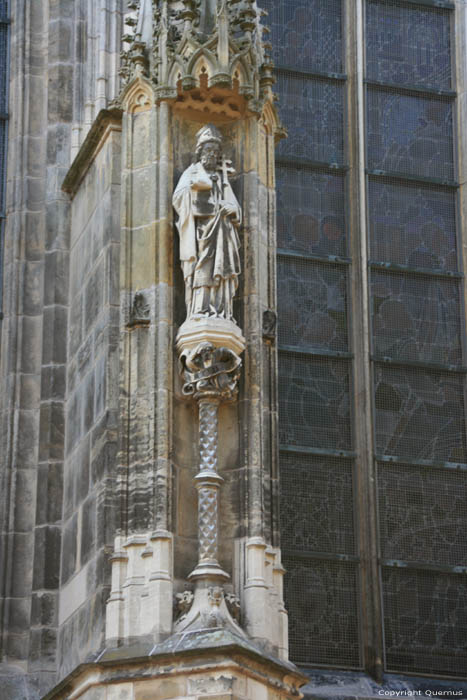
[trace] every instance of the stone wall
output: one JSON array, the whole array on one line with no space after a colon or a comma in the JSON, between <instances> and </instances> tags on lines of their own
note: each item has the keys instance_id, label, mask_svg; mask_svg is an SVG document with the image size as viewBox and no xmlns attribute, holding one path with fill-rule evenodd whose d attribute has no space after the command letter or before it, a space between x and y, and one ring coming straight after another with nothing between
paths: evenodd
<instances>
[{"instance_id":1,"label":"stone wall","mask_svg":"<svg viewBox=\"0 0 467 700\"><path fill-rule=\"evenodd\" d=\"M72 202L70 252L70 273L66 418L65 424L66 444L63 503L63 533L61 563L59 617L60 635L59 674L63 675L99 646L102 640L104 608L109 582L106 546L112 544L120 509L114 499L116 474L118 405L120 200L120 132L115 126L106 132L90 165Z\"/></svg>"}]
</instances>

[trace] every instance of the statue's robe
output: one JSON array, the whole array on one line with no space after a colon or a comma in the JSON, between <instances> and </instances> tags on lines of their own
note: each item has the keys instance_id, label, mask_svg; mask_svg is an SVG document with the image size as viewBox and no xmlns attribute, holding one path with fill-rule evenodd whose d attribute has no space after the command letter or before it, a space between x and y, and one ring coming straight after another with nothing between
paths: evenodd
<instances>
[{"instance_id":1,"label":"statue's robe","mask_svg":"<svg viewBox=\"0 0 467 700\"><path fill-rule=\"evenodd\" d=\"M241 209L229 182L222 184L220 172L211 178L201 163L191 164L182 175L173 194L173 206L179 217L177 223L180 239L180 257L185 281L187 312L187 318L197 315L214 315L232 319L232 302L238 286L238 277L241 272L239 250L240 245L237 228L241 221ZM232 216L225 216L220 213L222 202L230 204L236 213Z\"/></svg>"}]
</instances>

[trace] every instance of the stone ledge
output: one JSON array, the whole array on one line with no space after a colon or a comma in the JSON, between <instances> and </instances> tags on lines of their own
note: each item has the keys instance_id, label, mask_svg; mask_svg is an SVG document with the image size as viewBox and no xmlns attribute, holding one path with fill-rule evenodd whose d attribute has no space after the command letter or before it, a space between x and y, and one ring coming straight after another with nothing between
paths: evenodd
<instances>
[{"instance_id":1,"label":"stone ledge","mask_svg":"<svg viewBox=\"0 0 467 700\"><path fill-rule=\"evenodd\" d=\"M228 630L218 628L174 635L164 642L152 646L148 643L136 643L130 646L103 650L88 662L81 665L57 686L45 696L43 700L72 700L80 698L87 699L88 690L120 685L142 688L140 697L144 698L143 687L147 685L154 698L182 698L197 700L201 697L219 698L216 682L228 672L241 690L223 694L228 698L243 700L256 700L260 697L266 700L299 700L302 696L299 690L309 679L291 663L282 661L264 652L252 643ZM162 695L155 685L170 682L178 688L175 695ZM212 683L214 693L203 691L191 692L188 688L198 685L201 689L215 677L217 681ZM128 693L128 698L139 697ZM101 698L97 693L91 697ZM257 694L261 686L261 695Z\"/></svg>"},{"instance_id":2,"label":"stone ledge","mask_svg":"<svg viewBox=\"0 0 467 700\"><path fill-rule=\"evenodd\" d=\"M105 139L108 130L111 129L121 131L122 110L117 108L107 110L104 109L99 112L77 154L62 184L62 190L74 197L90 165L101 148Z\"/></svg>"}]
</instances>

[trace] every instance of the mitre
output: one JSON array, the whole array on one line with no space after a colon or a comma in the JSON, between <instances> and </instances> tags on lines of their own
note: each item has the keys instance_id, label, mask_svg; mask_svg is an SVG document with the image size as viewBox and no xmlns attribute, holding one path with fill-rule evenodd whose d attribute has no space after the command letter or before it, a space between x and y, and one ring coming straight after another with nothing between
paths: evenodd
<instances>
[{"instance_id":1,"label":"mitre","mask_svg":"<svg viewBox=\"0 0 467 700\"><path fill-rule=\"evenodd\" d=\"M211 124L207 124L201 128L198 132L196 136L197 140L196 145L197 148L203 144L209 142L215 142L222 143L222 137L220 133L216 127Z\"/></svg>"}]
</instances>

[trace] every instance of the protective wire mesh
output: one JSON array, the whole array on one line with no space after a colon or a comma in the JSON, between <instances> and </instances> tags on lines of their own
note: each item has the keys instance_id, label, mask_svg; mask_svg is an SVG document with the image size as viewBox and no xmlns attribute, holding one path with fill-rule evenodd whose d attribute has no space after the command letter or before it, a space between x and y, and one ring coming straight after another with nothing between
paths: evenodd
<instances>
[{"instance_id":1,"label":"protective wire mesh","mask_svg":"<svg viewBox=\"0 0 467 700\"><path fill-rule=\"evenodd\" d=\"M319 552L349 554L355 554L354 516L353 501L353 466L350 460L338 459L330 457L281 453L281 543L284 551Z\"/></svg>"},{"instance_id":2,"label":"protective wire mesh","mask_svg":"<svg viewBox=\"0 0 467 700\"><path fill-rule=\"evenodd\" d=\"M304 561L299 558L288 557L283 561L287 572L285 579L285 600L289 615L289 633L290 657L296 662L354 667L360 666L360 656L357 583L358 579L357 566L353 563L324 561L316 559Z\"/></svg>"},{"instance_id":3,"label":"protective wire mesh","mask_svg":"<svg viewBox=\"0 0 467 700\"><path fill-rule=\"evenodd\" d=\"M413 267L454 271L458 269L456 237L456 195L454 191L397 182L371 177L368 182L370 255L372 260L391 263L408 265Z\"/></svg>"},{"instance_id":4,"label":"protective wire mesh","mask_svg":"<svg viewBox=\"0 0 467 700\"><path fill-rule=\"evenodd\" d=\"M342 0L261 0L259 4L267 10L269 15L265 23L272 29L271 42L273 46L272 55L276 66L288 66L304 71L333 72L338 73L342 72Z\"/></svg>"},{"instance_id":5,"label":"protective wire mesh","mask_svg":"<svg viewBox=\"0 0 467 700\"><path fill-rule=\"evenodd\" d=\"M378 463L378 484L379 522L381 542L381 553L384 559L400 559L412 562L423 562L451 566L467 565L467 540L464 535L467 519L467 472L403 464Z\"/></svg>"},{"instance_id":6,"label":"protective wire mesh","mask_svg":"<svg viewBox=\"0 0 467 700\"><path fill-rule=\"evenodd\" d=\"M8 74L7 67L8 34L8 25L0 23L0 113L4 113L7 112L7 105L6 101L7 95L7 78Z\"/></svg>"},{"instance_id":7,"label":"protective wire mesh","mask_svg":"<svg viewBox=\"0 0 467 700\"><path fill-rule=\"evenodd\" d=\"M278 247L317 255L332 255L345 256L347 252L346 240L344 177L293 165L281 165L276 167L278 215L277 219L278 231Z\"/></svg>"},{"instance_id":8,"label":"protective wire mesh","mask_svg":"<svg viewBox=\"0 0 467 700\"><path fill-rule=\"evenodd\" d=\"M286 345L305 346L319 350L327 350L344 351L348 350L347 311L347 268L342 265L331 265L304 260L278 257L278 308L280 321L279 326L279 342Z\"/></svg>"},{"instance_id":9,"label":"protective wire mesh","mask_svg":"<svg viewBox=\"0 0 467 700\"><path fill-rule=\"evenodd\" d=\"M460 315L461 314L459 281L426 276L394 273L373 270L371 274L371 303L374 351L377 355L399 360L407 360L447 364L462 364L462 359Z\"/></svg>"},{"instance_id":10,"label":"protective wire mesh","mask_svg":"<svg viewBox=\"0 0 467 700\"><path fill-rule=\"evenodd\" d=\"M281 141L277 151L279 155L335 164L342 164L344 147L343 128L344 93L343 84L332 81L302 77L289 72L280 72L277 77L277 90L280 96L279 107L280 116L288 131L288 138Z\"/></svg>"},{"instance_id":11,"label":"protective wire mesh","mask_svg":"<svg viewBox=\"0 0 467 700\"><path fill-rule=\"evenodd\" d=\"M0 212L4 211L5 202L4 201L4 185L5 181L6 161L6 146L7 124L5 120L0 119ZM0 273L1 275L1 268Z\"/></svg>"},{"instance_id":12,"label":"protective wire mesh","mask_svg":"<svg viewBox=\"0 0 467 700\"><path fill-rule=\"evenodd\" d=\"M414 94L399 94L394 91L382 90L367 86L367 143L368 167L372 170L378 170L450 180L454 180L452 104L448 99L429 98Z\"/></svg>"},{"instance_id":13,"label":"protective wire mesh","mask_svg":"<svg viewBox=\"0 0 467 700\"><path fill-rule=\"evenodd\" d=\"M387 669L391 671L426 673L445 675L464 676L467 672L467 582L464 576L405 569L383 568L382 576L383 584L384 617Z\"/></svg>"},{"instance_id":14,"label":"protective wire mesh","mask_svg":"<svg viewBox=\"0 0 467 700\"><path fill-rule=\"evenodd\" d=\"M366 37L367 79L402 85L418 85L450 90L451 84L451 62L450 11L427 7L407 6L400 2L381 2L377 0L368 0L366 7Z\"/></svg>"},{"instance_id":15,"label":"protective wire mesh","mask_svg":"<svg viewBox=\"0 0 467 700\"><path fill-rule=\"evenodd\" d=\"M280 443L286 445L300 445L320 448L341 449L350 449L352 444L349 402L349 361L304 356L297 354L280 352L279 362Z\"/></svg>"},{"instance_id":16,"label":"protective wire mesh","mask_svg":"<svg viewBox=\"0 0 467 700\"><path fill-rule=\"evenodd\" d=\"M433 371L425 369L381 366L375 362L375 417L376 453L397 456L407 459L418 459L467 463L464 386L464 375Z\"/></svg>"}]
</instances>

